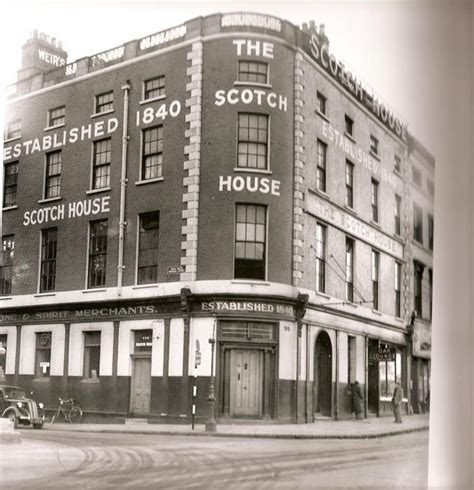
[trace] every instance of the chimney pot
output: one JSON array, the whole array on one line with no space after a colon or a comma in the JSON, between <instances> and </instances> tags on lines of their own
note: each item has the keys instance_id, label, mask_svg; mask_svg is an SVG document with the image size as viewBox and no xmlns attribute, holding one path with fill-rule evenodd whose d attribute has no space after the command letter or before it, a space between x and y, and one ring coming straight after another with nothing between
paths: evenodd
<instances>
[{"instance_id":1,"label":"chimney pot","mask_svg":"<svg viewBox=\"0 0 474 490\"><path fill-rule=\"evenodd\" d=\"M311 20L309 24L310 29L314 30L315 28L315 21L313 20Z\"/></svg>"},{"instance_id":2,"label":"chimney pot","mask_svg":"<svg viewBox=\"0 0 474 490\"><path fill-rule=\"evenodd\" d=\"M325 34L325 26L324 24L320 24L319 29L319 33L321 36Z\"/></svg>"}]
</instances>

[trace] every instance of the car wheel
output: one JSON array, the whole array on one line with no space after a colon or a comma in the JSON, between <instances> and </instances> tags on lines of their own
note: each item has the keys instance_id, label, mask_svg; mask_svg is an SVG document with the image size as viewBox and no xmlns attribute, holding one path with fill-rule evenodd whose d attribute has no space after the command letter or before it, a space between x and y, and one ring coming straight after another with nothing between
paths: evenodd
<instances>
[{"instance_id":1,"label":"car wheel","mask_svg":"<svg viewBox=\"0 0 474 490\"><path fill-rule=\"evenodd\" d=\"M33 424L33 428L36 429L41 429L43 428L43 424Z\"/></svg>"},{"instance_id":2,"label":"car wheel","mask_svg":"<svg viewBox=\"0 0 474 490\"><path fill-rule=\"evenodd\" d=\"M10 412L8 416L8 419L12 422L15 430L18 426L18 417L16 416L14 412Z\"/></svg>"}]
</instances>

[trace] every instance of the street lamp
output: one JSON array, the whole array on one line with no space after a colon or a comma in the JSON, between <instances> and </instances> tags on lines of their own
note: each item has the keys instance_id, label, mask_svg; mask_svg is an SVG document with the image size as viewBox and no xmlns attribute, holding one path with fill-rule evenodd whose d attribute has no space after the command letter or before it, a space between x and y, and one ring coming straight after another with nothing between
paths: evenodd
<instances>
[{"instance_id":1,"label":"street lamp","mask_svg":"<svg viewBox=\"0 0 474 490\"><path fill-rule=\"evenodd\" d=\"M217 432L217 426L215 418L215 406L214 383L214 353L215 339L215 335L216 319L214 322L212 338L209 339L209 343L211 344L211 373L209 385L208 402L208 419L205 424L205 432Z\"/></svg>"}]
</instances>

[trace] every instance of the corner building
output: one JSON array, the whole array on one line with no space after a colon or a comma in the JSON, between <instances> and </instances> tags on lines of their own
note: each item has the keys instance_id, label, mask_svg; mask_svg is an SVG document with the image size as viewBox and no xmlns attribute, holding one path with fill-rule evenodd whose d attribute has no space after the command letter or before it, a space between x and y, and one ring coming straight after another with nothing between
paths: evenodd
<instances>
[{"instance_id":1,"label":"corner building","mask_svg":"<svg viewBox=\"0 0 474 490\"><path fill-rule=\"evenodd\" d=\"M60 396L77 398L89 419L139 417L155 422L190 423L194 404L198 422L208 419L208 390L212 375L216 394L215 413L218 422L240 418L286 422L312 422L318 417L353 418L350 388L357 379L364 392L363 416L388 414L391 394L397 377L405 388L404 410L410 414L413 359L411 344L413 269L409 171L409 135L398 117L335 58L323 27L305 26L301 29L284 20L259 14L213 14L71 63L61 45L38 32L24 45L22 67L8 104L4 149L0 340L7 349L0 362L6 381L30 389L52 409Z\"/></svg>"}]
</instances>

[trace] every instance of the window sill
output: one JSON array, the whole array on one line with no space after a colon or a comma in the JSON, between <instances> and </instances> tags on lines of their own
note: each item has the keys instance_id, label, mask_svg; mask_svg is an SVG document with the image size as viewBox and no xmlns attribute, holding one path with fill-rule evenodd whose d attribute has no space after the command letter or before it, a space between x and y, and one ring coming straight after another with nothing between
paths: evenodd
<instances>
[{"instance_id":1,"label":"window sill","mask_svg":"<svg viewBox=\"0 0 474 490\"><path fill-rule=\"evenodd\" d=\"M87 195L95 194L105 192L107 192L111 190L111 189L110 185L109 187L106 187L98 189L91 189L87 191L86 192Z\"/></svg>"},{"instance_id":2,"label":"window sill","mask_svg":"<svg viewBox=\"0 0 474 490\"><path fill-rule=\"evenodd\" d=\"M315 291L316 295L326 299L331 299L331 297L325 293L320 291Z\"/></svg>"},{"instance_id":3,"label":"window sill","mask_svg":"<svg viewBox=\"0 0 474 490\"><path fill-rule=\"evenodd\" d=\"M370 224L374 227L380 230L382 230L382 229L381 225L377 222L372 220L370 220Z\"/></svg>"},{"instance_id":4,"label":"window sill","mask_svg":"<svg viewBox=\"0 0 474 490\"><path fill-rule=\"evenodd\" d=\"M142 289L151 288L155 288L160 284L158 283L151 283L147 284L137 284L133 286L132 285L132 289Z\"/></svg>"},{"instance_id":5,"label":"window sill","mask_svg":"<svg viewBox=\"0 0 474 490\"><path fill-rule=\"evenodd\" d=\"M319 195L329 201L331 201L331 199L328 194L324 191L312 187L308 189L313 193Z\"/></svg>"},{"instance_id":6,"label":"window sill","mask_svg":"<svg viewBox=\"0 0 474 490\"><path fill-rule=\"evenodd\" d=\"M377 314L375 315L381 316L383 315L381 311L380 313L380 311L376 309L372 309L372 313Z\"/></svg>"},{"instance_id":7,"label":"window sill","mask_svg":"<svg viewBox=\"0 0 474 490\"><path fill-rule=\"evenodd\" d=\"M0 301L6 300L10 300L14 298L12 297L14 296L8 295L4 296L0 296Z\"/></svg>"},{"instance_id":8,"label":"window sill","mask_svg":"<svg viewBox=\"0 0 474 490\"><path fill-rule=\"evenodd\" d=\"M10 206L4 207L3 206L2 211L6 211L13 210L18 208L18 205L14 205Z\"/></svg>"},{"instance_id":9,"label":"window sill","mask_svg":"<svg viewBox=\"0 0 474 490\"><path fill-rule=\"evenodd\" d=\"M34 297L41 297L56 296L56 292L43 292L45 293L40 293L34 294Z\"/></svg>"},{"instance_id":10,"label":"window sill","mask_svg":"<svg viewBox=\"0 0 474 490\"><path fill-rule=\"evenodd\" d=\"M6 139L3 141L4 143L5 144L9 143L22 139L22 136L17 136L19 137L14 137Z\"/></svg>"},{"instance_id":11,"label":"window sill","mask_svg":"<svg viewBox=\"0 0 474 490\"><path fill-rule=\"evenodd\" d=\"M324 114L320 112L317 110L315 110L315 113L318 115L324 120L329 123L330 123L330 119Z\"/></svg>"},{"instance_id":12,"label":"window sill","mask_svg":"<svg viewBox=\"0 0 474 490\"><path fill-rule=\"evenodd\" d=\"M106 111L103 112L95 113L90 116L91 118L95 118L106 115L114 113L114 109Z\"/></svg>"},{"instance_id":13,"label":"window sill","mask_svg":"<svg viewBox=\"0 0 474 490\"><path fill-rule=\"evenodd\" d=\"M273 174L271 170L261 169L248 168L240 167L235 167L234 170L234 172L241 172L256 173L269 175Z\"/></svg>"},{"instance_id":14,"label":"window sill","mask_svg":"<svg viewBox=\"0 0 474 490\"><path fill-rule=\"evenodd\" d=\"M146 180L135 181L135 185L145 185L151 183L159 182L164 181L164 177L159 177L155 178Z\"/></svg>"},{"instance_id":15,"label":"window sill","mask_svg":"<svg viewBox=\"0 0 474 490\"><path fill-rule=\"evenodd\" d=\"M358 305L352 302L353 301L345 300L344 303L344 305L346 305L356 309L358 308Z\"/></svg>"},{"instance_id":16,"label":"window sill","mask_svg":"<svg viewBox=\"0 0 474 490\"><path fill-rule=\"evenodd\" d=\"M354 137L348 133L345 132L344 135L345 137L355 144L356 144L356 141Z\"/></svg>"},{"instance_id":17,"label":"window sill","mask_svg":"<svg viewBox=\"0 0 474 490\"><path fill-rule=\"evenodd\" d=\"M344 205L344 209L351 214L355 216L358 216L358 213L351 207L347 205Z\"/></svg>"},{"instance_id":18,"label":"window sill","mask_svg":"<svg viewBox=\"0 0 474 490\"><path fill-rule=\"evenodd\" d=\"M380 154L375 153L373 150L369 150L369 154L377 160L380 161L381 159L379 155Z\"/></svg>"},{"instance_id":19,"label":"window sill","mask_svg":"<svg viewBox=\"0 0 474 490\"><path fill-rule=\"evenodd\" d=\"M60 124L53 126L49 126L45 128L44 127L44 131L49 131L57 129L62 127L66 127L64 126L67 124L63 123L61 124Z\"/></svg>"},{"instance_id":20,"label":"window sill","mask_svg":"<svg viewBox=\"0 0 474 490\"><path fill-rule=\"evenodd\" d=\"M394 168L393 173L400 178L403 178L401 171L395 169Z\"/></svg>"},{"instance_id":21,"label":"window sill","mask_svg":"<svg viewBox=\"0 0 474 490\"><path fill-rule=\"evenodd\" d=\"M106 288L92 288L90 289L86 289L81 292L84 294L99 292L105 292L106 290Z\"/></svg>"},{"instance_id":22,"label":"window sill","mask_svg":"<svg viewBox=\"0 0 474 490\"><path fill-rule=\"evenodd\" d=\"M404 323L404 320L400 317L395 317L395 321L399 322L400 323Z\"/></svg>"},{"instance_id":23,"label":"window sill","mask_svg":"<svg viewBox=\"0 0 474 490\"><path fill-rule=\"evenodd\" d=\"M269 282L264 280L250 279L232 279L231 282L233 284L243 284L258 285L262 285L269 286L272 284Z\"/></svg>"},{"instance_id":24,"label":"window sill","mask_svg":"<svg viewBox=\"0 0 474 490\"><path fill-rule=\"evenodd\" d=\"M272 89L272 85L268 83L255 82L247 81L234 81L234 85L239 86L254 86L259 87Z\"/></svg>"},{"instance_id":25,"label":"window sill","mask_svg":"<svg viewBox=\"0 0 474 490\"><path fill-rule=\"evenodd\" d=\"M140 101L139 102L140 105L146 104L158 101L164 100L166 97L166 95L162 95L160 96L148 99L144 99Z\"/></svg>"},{"instance_id":26,"label":"window sill","mask_svg":"<svg viewBox=\"0 0 474 490\"><path fill-rule=\"evenodd\" d=\"M47 198L46 198L39 200L38 201L39 204L47 203L57 201L62 200L62 197L60 196L55 196L57 197Z\"/></svg>"}]
</instances>

